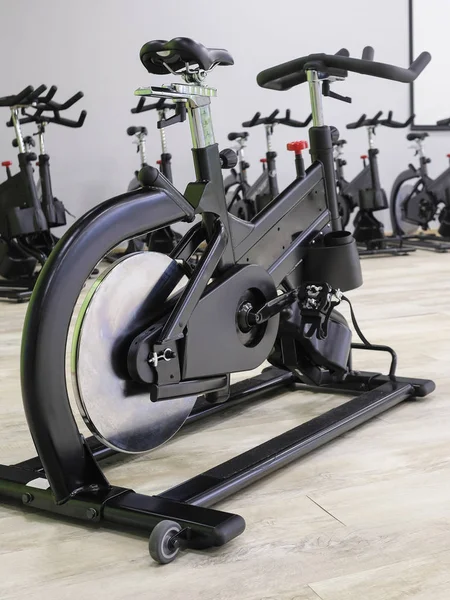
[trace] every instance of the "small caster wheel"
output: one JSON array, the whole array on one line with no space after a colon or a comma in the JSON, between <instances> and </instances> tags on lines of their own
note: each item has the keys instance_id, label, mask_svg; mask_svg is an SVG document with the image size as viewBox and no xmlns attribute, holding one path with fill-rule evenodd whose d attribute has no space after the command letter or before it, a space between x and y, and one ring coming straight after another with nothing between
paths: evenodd
<instances>
[{"instance_id":1,"label":"small caster wheel","mask_svg":"<svg viewBox=\"0 0 450 600\"><path fill-rule=\"evenodd\" d=\"M177 543L170 542L172 537L181 531L181 526L176 522L169 520L165 520L158 523L151 533L149 540L149 552L151 557L157 562L161 564L167 564L173 561L179 553L179 547Z\"/></svg>"}]
</instances>

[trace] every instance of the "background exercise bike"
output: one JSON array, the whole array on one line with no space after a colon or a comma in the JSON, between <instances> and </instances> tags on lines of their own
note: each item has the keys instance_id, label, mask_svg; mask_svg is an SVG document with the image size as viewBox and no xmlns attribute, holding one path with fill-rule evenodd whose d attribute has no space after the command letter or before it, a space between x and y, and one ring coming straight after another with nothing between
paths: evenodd
<instances>
[{"instance_id":1,"label":"background exercise bike","mask_svg":"<svg viewBox=\"0 0 450 600\"><path fill-rule=\"evenodd\" d=\"M137 89L137 95L170 98L187 104L197 178L182 195L156 168L145 166L138 175L143 187L99 204L75 223L65 235L43 268L29 307L23 335L21 376L25 414L39 457L10 467L0 465L0 496L28 507L76 518L97 525L103 521L151 532L149 552L159 563L171 562L182 548L204 548L223 545L243 532L245 523L241 516L209 508L215 503L408 398L428 395L435 387L430 381L395 376L396 354L388 347L370 345L361 334L362 344L351 343L351 331L344 317L335 310L347 291L362 285L361 266L353 235L341 230L335 183L331 131L323 120L321 83L347 77L347 70L408 83L416 78L431 58L423 52L408 70L372 61L373 49L365 48L362 59L349 59L347 51L306 56L263 71L258 76L259 86L283 91L308 81L313 115L310 139L312 164L249 223L228 214L221 170L223 163L215 140L209 104L216 91L206 85L205 77L214 66L234 64L226 50L210 49L187 38L150 41L141 48L140 59L150 74L178 74L185 82ZM109 483L101 468L102 459L117 452L142 453L168 440L193 414L247 399L295 384L320 391L357 393L353 399L157 496L147 496ZM170 257L154 252L135 253L113 263L95 282L76 318L72 346L68 345L74 308L90 271L116 243L180 221L192 221L197 213L203 220L188 231ZM388 376L352 370L351 349L389 351L393 360ZM81 437L72 412L65 375L67 347L72 347L71 366L75 384L74 392L84 419L98 441ZM273 366L265 375L230 385L230 374L254 369L268 359ZM205 239L207 245L195 269L189 267L188 259Z\"/></svg>"},{"instance_id":2,"label":"background exercise bike","mask_svg":"<svg viewBox=\"0 0 450 600\"><path fill-rule=\"evenodd\" d=\"M380 111L372 118L367 118L364 113L356 122L347 125L347 129L357 129L363 127L367 128L369 147L367 155L362 155L363 169L349 182L345 180L343 168L347 163L342 157L345 140L338 140L335 144L335 162L337 185L344 224L349 221L350 215L357 206L358 210L353 220L354 230L354 236L358 244L360 255L386 255L407 254L415 249L403 245L400 240L385 236L383 223L376 217L374 213L388 208L387 196L380 182L378 159L379 150L375 146L375 140L376 128L380 125L393 128L401 128L406 127L412 122L413 116L403 123L392 120L393 114L391 110L387 119L381 120L382 111Z\"/></svg>"},{"instance_id":3,"label":"background exercise bike","mask_svg":"<svg viewBox=\"0 0 450 600\"><path fill-rule=\"evenodd\" d=\"M434 180L428 176L428 165L432 160L425 155L423 142L429 133L423 132L411 132L405 137L409 141L414 142L415 156L419 156L419 167L409 164L407 169L398 175L393 185L390 200L390 216L394 234L408 243L421 249L439 252L447 252L450 248L450 166ZM430 223L437 219L439 222L438 235L416 233L420 229L426 232L430 227ZM450 119L438 121L439 126L450 125Z\"/></svg>"},{"instance_id":4,"label":"background exercise bike","mask_svg":"<svg viewBox=\"0 0 450 600\"><path fill-rule=\"evenodd\" d=\"M154 232L145 238L137 238L129 240L123 252L112 251L106 258L108 262L114 261L126 254L144 250L146 245L148 250L169 254L181 239L181 235L174 231L169 226ZM145 98L140 98L136 107L131 109L132 115L153 110L157 111L159 120L157 125L160 131L161 145L161 157L156 162L164 176L171 182L173 181L171 161L172 156L168 151L165 127L172 122L168 116L168 112L176 109L175 105L167 102L162 99L155 103L145 104ZM148 134L147 126L129 126L126 132L128 136L136 138L133 143L136 144L140 160L140 169L147 166L146 139ZM128 191L132 191L141 187L138 177L139 170L136 170L133 177L128 186Z\"/></svg>"},{"instance_id":5,"label":"background exercise bike","mask_svg":"<svg viewBox=\"0 0 450 600\"><path fill-rule=\"evenodd\" d=\"M275 125L279 124L296 128L303 128L308 126L312 120L312 114L303 122L298 121L291 118L291 111L287 109L284 117L278 118L279 110L276 110L267 117L262 117L258 111L251 120L241 124L245 128L250 128L264 124L266 137L266 156L261 160L262 172L253 185L249 184L247 171L250 166L245 160L244 150L249 134L248 132L233 132L228 135L228 140L237 142L238 169L233 168L230 175L225 178L224 182L229 212L242 219L249 221L257 214L279 193L276 163L277 153L273 150L272 139ZM299 151L308 147L304 145Z\"/></svg>"},{"instance_id":6,"label":"background exercise bike","mask_svg":"<svg viewBox=\"0 0 450 600\"><path fill-rule=\"evenodd\" d=\"M38 268L44 265L57 240L50 230L66 224L66 210L63 203L54 197L51 184L50 169L50 159L45 150L44 137L46 126L50 123L76 128L81 127L86 119L86 112L82 110L77 121L61 117L60 113L72 106L84 96L81 91L62 104L56 103L53 99L57 90L56 86L51 87L45 96L41 96L47 87L41 86L35 90L30 86L15 96L0 98L0 106L10 107L11 119L7 124L15 129L16 138L13 144L18 150L19 172L14 175L10 172L12 164L9 160L2 163L6 168L7 178L0 186L0 298L22 301L29 299L36 280ZM32 122L38 125L39 157L31 150L35 141L29 136L23 136L21 126ZM33 164L38 158L39 176L39 187L35 184Z\"/></svg>"}]
</instances>

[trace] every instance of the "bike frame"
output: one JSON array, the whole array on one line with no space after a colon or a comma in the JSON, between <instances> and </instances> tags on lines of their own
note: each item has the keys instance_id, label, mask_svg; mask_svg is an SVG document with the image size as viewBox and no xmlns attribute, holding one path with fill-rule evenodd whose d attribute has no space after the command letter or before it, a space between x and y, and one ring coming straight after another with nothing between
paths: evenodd
<instances>
[{"instance_id":1,"label":"bike frame","mask_svg":"<svg viewBox=\"0 0 450 600\"><path fill-rule=\"evenodd\" d=\"M38 353L40 329L35 327L39 320L52 318L53 310L63 310L69 327L72 309L70 297L76 296L100 255L117 244L117 231L126 228L128 238L144 234L150 226L155 229L183 220L192 220L196 214L201 214L204 227L196 226L189 231L172 254L173 258L186 258L198 246L205 231L206 249L160 334L162 342L179 336L184 324L204 291L212 274L236 265L244 265L250 262L266 267L276 285L292 280L295 285L300 265L311 242L327 231L341 232L334 176L333 154L330 130L317 115L310 131L310 143L313 163L308 169L304 178L295 180L249 224L227 213L218 148L214 140L208 103L201 97L189 98L189 115L193 140L193 157L198 181L188 186L184 197L160 173L153 186L130 192L101 204L82 217L66 234L45 265L29 311L30 328L24 338L22 379L24 406L34 441L57 502L62 502L83 490L104 488L107 483L102 472L80 435L70 407L69 398L46 391L44 402L36 402L36 382L46 365L52 364L53 373L64 373L65 357L53 346L49 353ZM66 275L59 266L68 245L75 249L81 268L71 270L70 282L62 283ZM308 72L312 101L321 107L321 98L317 72ZM49 292L61 280L62 294L57 298ZM154 90L140 90L141 94L153 94ZM97 232L97 236L91 236L92 226ZM151 223L146 222L145 215L150 215ZM54 419L47 420L48 413L54 415Z\"/></svg>"}]
</instances>

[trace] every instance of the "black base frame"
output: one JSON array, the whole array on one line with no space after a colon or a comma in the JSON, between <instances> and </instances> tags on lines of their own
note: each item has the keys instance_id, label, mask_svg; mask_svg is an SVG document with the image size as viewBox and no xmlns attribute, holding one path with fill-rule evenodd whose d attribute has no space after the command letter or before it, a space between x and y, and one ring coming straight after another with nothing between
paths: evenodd
<instances>
[{"instance_id":1,"label":"black base frame","mask_svg":"<svg viewBox=\"0 0 450 600\"><path fill-rule=\"evenodd\" d=\"M401 241L418 249L430 251L432 252L443 253L450 251L450 239L434 234L416 234L414 235L405 235L401 237Z\"/></svg>"},{"instance_id":2,"label":"black base frame","mask_svg":"<svg viewBox=\"0 0 450 600\"><path fill-rule=\"evenodd\" d=\"M360 242L357 242L358 251L360 256L405 256L417 250L412 243L409 245L404 243L404 238L384 237L384 238L369 240L364 243Z\"/></svg>"},{"instance_id":3,"label":"black base frame","mask_svg":"<svg viewBox=\"0 0 450 600\"><path fill-rule=\"evenodd\" d=\"M353 399L203 473L155 496L142 495L130 489L113 486L107 489L87 490L57 505L38 457L10 466L0 465L0 499L18 502L26 507L81 520L92 524L101 522L128 527L148 534L162 521L174 521L182 527L173 542L177 548L205 548L223 545L242 533L245 528L244 519L239 515L223 512L209 507L405 400L430 394L435 388L433 381L399 377L393 378L374 373L353 372L341 383L317 387L302 383L290 372L271 367L260 375L233 385L230 400L220 405L199 401L188 420L192 422L248 400L258 399L270 392L279 391L286 388L357 394ZM114 455L114 451L104 446L94 438L89 438L86 443L97 463Z\"/></svg>"},{"instance_id":4,"label":"black base frame","mask_svg":"<svg viewBox=\"0 0 450 600\"><path fill-rule=\"evenodd\" d=\"M27 301L30 299L36 280L36 276L31 278L23 278L15 280L0 280L0 299L11 300L19 303Z\"/></svg>"}]
</instances>

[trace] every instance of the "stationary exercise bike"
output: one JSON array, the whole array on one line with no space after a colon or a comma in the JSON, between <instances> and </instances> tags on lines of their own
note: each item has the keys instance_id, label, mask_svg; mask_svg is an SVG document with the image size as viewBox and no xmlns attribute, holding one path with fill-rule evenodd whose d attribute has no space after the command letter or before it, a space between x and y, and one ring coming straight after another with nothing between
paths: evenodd
<instances>
[{"instance_id":1,"label":"stationary exercise bike","mask_svg":"<svg viewBox=\"0 0 450 600\"><path fill-rule=\"evenodd\" d=\"M249 184L247 171L250 165L245 161L244 150L249 134L248 132L231 132L228 136L228 140L237 142L238 169L232 168L231 173L224 181L228 207L230 213L242 219L249 221L265 207L279 192L276 163L277 154L273 149L272 139L275 126L280 124L291 127L298 128L307 127L312 120L312 114L303 122L298 121L291 118L291 111L287 109L284 117L278 117L279 110L276 110L267 117L261 117L261 113L257 112L251 120L242 123L243 128L250 128L261 125L265 126L266 144L266 155L261 160L262 172L253 185ZM306 144L300 151L307 148Z\"/></svg>"},{"instance_id":2,"label":"stationary exercise bike","mask_svg":"<svg viewBox=\"0 0 450 600\"><path fill-rule=\"evenodd\" d=\"M343 169L347 162L342 158L345 140L336 140L334 153L337 186L342 215L344 224L348 223L351 213L357 208L359 208L353 221L354 229L354 236L358 244L360 255L390 255L407 254L415 249L404 246L400 240L394 240L385 236L383 223L377 219L374 213L388 208L387 196L380 182L378 159L379 150L375 146L375 138L376 128L380 125L393 128L407 127L412 121L413 117L402 123L393 120L393 114L391 110L387 119L381 120L382 111L380 111L372 118L367 118L364 113L356 122L347 125L347 129L353 130L365 127L367 130L369 146L368 153L361 156L363 163L363 169L349 182L345 179Z\"/></svg>"},{"instance_id":3,"label":"stationary exercise bike","mask_svg":"<svg viewBox=\"0 0 450 600\"><path fill-rule=\"evenodd\" d=\"M0 186L0 298L21 301L29 299L35 283L38 269L43 266L56 243L57 239L50 230L66 224L66 210L62 202L54 197L51 185L49 156L45 151L44 140L45 128L50 122L70 127L82 127L87 113L82 111L77 121L61 117L60 113L72 106L84 95L80 92L62 104L56 103L53 99L57 90L56 86L51 87L45 96L40 95L47 89L44 85L35 90L30 85L17 95L0 99L0 106L10 107L11 119L7 124L15 129L16 138L13 144L18 150L19 172L13 175L11 171L12 162L8 161L1 163L6 169L7 178ZM37 123L40 152L38 158L33 151L34 141L30 136L23 136L21 126L28 123ZM35 185L33 164L38 159L40 189Z\"/></svg>"},{"instance_id":4,"label":"stationary exercise bike","mask_svg":"<svg viewBox=\"0 0 450 600\"><path fill-rule=\"evenodd\" d=\"M45 265L30 303L24 328L21 364L24 407L39 457L9 467L0 465L0 497L18 501L24 506L76 518L97 525L103 521L150 532L149 554L160 563L171 562L182 548L204 548L223 545L243 532L246 523L240 516L208 507L408 398L428 395L434 388L434 382L395 376L396 354L386 346L372 346L360 332L362 344L352 344L350 327L336 308L346 297L345 292L362 285L361 266L353 235L341 230L335 184L331 130L323 121L321 83L345 78L350 71L403 82L412 82L431 60L428 53L421 54L408 70L372 61L373 49L365 48L362 59L349 58L345 49L335 55L313 54L267 69L258 75L259 86L282 91L308 81L314 122L309 132L312 164L249 223L228 214L221 169L229 164L215 142L210 103L217 90L206 85L206 76L214 67L234 64L228 51L208 48L187 38L150 41L141 48L140 59L150 74L172 73L184 82L137 89L136 95L171 99L187 108L193 143L193 156L197 178L182 195L157 168L146 166L140 172L141 189L123 194L94 207L69 229ZM295 386L319 391L357 394L355 398L155 497L110 484L100 466L102 459L118 452L134 454L148 451L170 439L183 424L276 389ZM170 256L147 251L126 256L103 272L86 297L72 329L71 320L80 292L92 268L116 243L180 221L191 222L198 213L203 220L189 230ZM393 361L388 375L356 371L351 367L351 349L387 351ZM65 374L67 348L71 348L74 392L84 420L95 437L86 439L79 432L70 405ZM273 365L259 376L230 385L230 374L255 369L267 359ZM207 245L194 270L187 261L202 241Z\"/></svg>"},{"instance_id":5,"label":"stationary exercise bike","mask_svg":"<svg viewBox=\"0 0 450 600\"><path fill-rule=\"evenodd\" d=\"M409 164L407 169L399 174L393 185L390 200L390 213L392 226L394 234L412 245L421 249L439 252L447 252L450 248L450 166L434 180L428 176L428 165L432 160L424 154L424 141L429 134L425 132L411 132L405 138L414 143L415 156L419 157L419 167ZM418 233L418 230L427 231L430 227L430 222L439 219L438 235ZM438 121L439 126L450 124L450 119Z\"/></svg>"}]
</instances>

